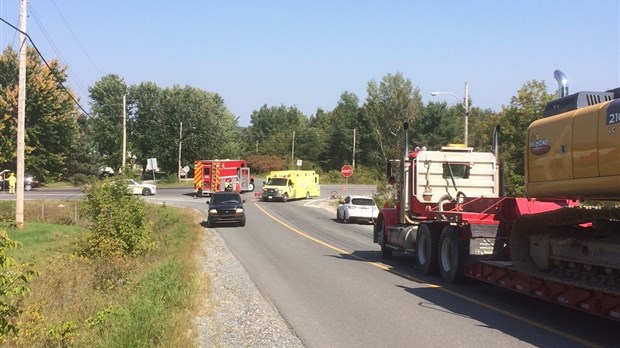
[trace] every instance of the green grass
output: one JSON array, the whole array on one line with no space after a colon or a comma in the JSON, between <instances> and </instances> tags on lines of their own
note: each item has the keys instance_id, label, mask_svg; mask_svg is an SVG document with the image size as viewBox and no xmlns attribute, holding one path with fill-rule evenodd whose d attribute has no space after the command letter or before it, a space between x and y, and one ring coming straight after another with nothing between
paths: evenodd
<instances>
[{"instance_id":1,"label":"green grass","mask_svg":"<svg viewBox=\"0 0 620 348\"><path fill-rule=\"evenodd\" d=\"M196 257L201 254L204 234L191 210L177 208L147 205L148 219L153 222L152 236L158 247L154 252L136 258L108 260L104 259L94 260L76 256L76 245L88 231L77 226L27 222L21 232L7 228L8 223L3 223L11 238L22 243L22 247L7 251L20 263L32 263L39 274L29 284L31 291L22 303L24 311L19 320L19 335L12 337L0 337L0 346L29 347L35 346L110 347L197 347L196 329L192 321L200 309L200 304L208 294L209 277L200 270Z\"/></svg>"},{"instance_id":2,"label":"green grass","mask_svg":"<svg viewBox=\"0 0 620 348\"><path fill-rule=\"evenodd\" d=\"M25 224L25 228L21 231L9 230L9 237L14 240L19 241L22 245L22 248L11 250L7 253L19 262L34 262L35 264L54 255L59 255L68 254L73 250L73 245L77 239L86 233L86 229L68 225L58 225L34 222Z\"/></svg>"}]
</instances>

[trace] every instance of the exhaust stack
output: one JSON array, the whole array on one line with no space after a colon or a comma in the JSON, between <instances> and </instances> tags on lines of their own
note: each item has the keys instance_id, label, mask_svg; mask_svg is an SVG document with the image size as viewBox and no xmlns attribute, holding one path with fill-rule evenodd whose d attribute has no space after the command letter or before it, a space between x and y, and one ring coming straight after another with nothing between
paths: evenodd
<instances>
[{"instance_id":1,"label":"exhaust stack","mask_svg":"<svg viewBox=\"0 0 620 348\"><path fill-rule=\"evenodd\" d=\"M569 93L568 82L568 80L566 76L563 72L559 70L555 70L554 73L554 78L557 80L558 84L558 98L566 97Z\"/></svg>"},{"instance_id":2,"label":"exhaust stack","mask_svg":"<svg viewBox=\"0 0 620 348\"><path fill-rule=\"evenodd\" d=\"M408 178L409 171L408 152L409 154L408 145L409 141L408 130L409 126L408 122L404 122L403 127L404 133L403 156L401 167L401 173L400 204L400 215L399 221L402 225L406 222L405 217L408 211L409 205L408 195L409 189L409 176Z\"/></svg>"}]
</instances>

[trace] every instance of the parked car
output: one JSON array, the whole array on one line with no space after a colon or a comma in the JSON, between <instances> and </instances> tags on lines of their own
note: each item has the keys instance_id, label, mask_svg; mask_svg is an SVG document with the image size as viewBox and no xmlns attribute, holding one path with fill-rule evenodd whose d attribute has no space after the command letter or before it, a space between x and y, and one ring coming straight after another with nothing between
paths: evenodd
<instances>
[{"instance_id":1,"label":"parked car","mask_svg":"<svg viewBox=\"0 0 620 348\"><path fill-rule=\"evenodd\" d=\"M207 203L209 206L207 223L209 227L213 227L219 224L234 224L238 226L245 226L246 220L245 212L243 204L246 201L242 199L240 194L236 192L219 191L211 194L211 198Z\"/></svg>"},{"instance_id":2,"label":"parked car","mask_svg":"<svg viewBox=\"0 0 620 348\"><path fill-rule=\"evenodd\" d=\"M372 222L378 215L379 209L372 197L364 196L347 196L337 207L336 217L338 221L342 221L346 223L354 220L359 221L365 221Z\"/></svg>"},{"instance_id":3,"label":"parked car","mask_svg":"<svg viewBox=\"0 0 620 348\"><path fill-rule=\"evenodd\" d=\"M30 176L28 176L24 178L24 189L25 191L29 191L40 186L40 181Z\"/></svg>"},{"instance_id":4,"label":"parked car","mask_svg":"<svg viewBox=\"0 0 620 348\"><path fill-rule=\"evenodd\" d=\"M128 189L131 194L152 195L156 194L157 190L156 185L145 183L138 183L137 181L130 179L128 183Z\"/></svg>"},{"instance_id":5,"label":"parked car","mask_svg":"<svg viewBox=\"0 0 620 348\"><path fill-rule=\"evenodd\" d=\"M24 179L24 189L25 191L29 191L40 186L40 181L31 176L26 176ZM8 177L9 171L7 170L2 172L2 175L0 175L0 190L9 190ZM5 175L7 176L5 181Z\"/></svg>"}]
</instances>

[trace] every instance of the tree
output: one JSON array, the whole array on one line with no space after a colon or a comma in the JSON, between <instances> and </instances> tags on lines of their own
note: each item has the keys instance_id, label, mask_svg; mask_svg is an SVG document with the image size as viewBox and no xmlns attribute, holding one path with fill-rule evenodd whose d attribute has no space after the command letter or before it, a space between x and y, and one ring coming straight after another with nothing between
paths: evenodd
<instances>
[{"instance_id":1,"label":"tree","mask_svg":"<svg viewBox=\"0 0 620 348\"><path fill-rule=\"evenodd\" d=\"M512 97L509 106L503 108L500 114L500 124L502 135L502 140L500 144L501 153L504 155L506 191L508 195L523 195L524 191L524 171L525 165L524 160L526 145L526 135L527 127L535 120L542 116L545 105L553 99L553 95L546 93L546 83L533 80L525 83L517 93L517 95Z\"/></svg>"},{"instance_id":2,"label":"tree","mask_svg":"<svg viewBox=\"0 0 620 348\"><path fill-rule=\"evenodd\" d=\"M430 150L439 150L443 146L460 141L462 138L462 127L463 115L457 107L448 107L446 102L437 103L431 102L424 108L423 108L410 129L412 147L417 146L421 147L425 146Z\"/></svg>"},{"instance_id":3,"label":"tree","mask_svg":"<svg viewBox=\"0 0 620 348\"><path fill-rule=\"evenodd\" d=\"M234 158L241 154L241 147L238 142L239 134L237 127L238 120L227 108L224 101L219 95L188 86L182 88L178 85L163 91L161 99L161 115L158 141L161 145L157 152L161 168L167 171L176 172L178 168L178 149L181 121L183 125L183 153L182 164L192 162L197 159ZM168 135L162 138L161 134Z\"/></svg>"},{"instance_id":4,"label":"tree","mask_svg":"<svg viewBox=\"0 0 620 348\"><path fill-rule=\"evenodd\" d=\"M475 107L470 109L469 120L469 146L473 147L477 151L491 151L492 147L492 136L494 128L500 123L499 115L495 112L489 109L483 110Z\"/></svg>"},{"instance_id":5,"label":"tree","mask_svg":"<svg viewBox=\"0 0 620 348\"><path fill-rule=\"evenodd\" d=\"M292 139L293 131L304 129L309 124L309 120L305 117L301 111L295 107L287 107L283 105L270 107L263 105L259 110L255 110L251 116L251 124L247 131L247 137L253 143L258 142L259 153L269 155L273 155L285 157L290 153L292 145Z\"/></svg>"},{"instance_id":6,"label":"tree","mask_svg":"<svg viewBox=\"0 0 620 348\"><path fill-rule=\"evenodd\" d=\"M123 98L127 93L128 89L123 79L117 75L113 74L109 74L104 76L91 87L90 86L89 91L91 102L91 117L90 121L93 132L93 137L98 149L99 154L107 165L113 168L120 168L122 164L121 143L122 145L123 109Z\"/></svg>"},{"instance_id":7,"label":"tree","mask_svg":"<svg viewBox=\"0 0 620 348\"><path fill-rule=\"evenodd\" d=\"M354 94L349 92L343 92L340 97L338 104L330 115L329 128L325 130L328 136L323 158L326 169L338 168L344 164L348 164L352 163L353 151L353 130L359 128L358 117L360 110L358 97Z\"/></svg>"},{"instance_id":8,"label":"tree","mask_svg":"<svg viewBox=\"0 0 620 348\"><path fill-rule=\"evenodd\" d=\"M75 105L68 90L60 86L66 82L67 76L66 71L67 67L61 67L57 60L51 60L48 65L43 64L36 51L31 48L27 48L26 96L25 143L25 170L36 175L43 180L61 178L66 176L70 153L77 136L77 113ZM0 140L4 144L0 150L0 162L9 168L16 168L16 142L18 77L17 53L9 46L0 58L0 79L3 83L0 87L0 107L3 111L0 126Z\"/></svg>"},{"instance_id":9,"label":"tree","mask_svg":"<svg viewBox=\"0 0 620 348\"><path fill-rule=\"evenodd\" d=\"M148 158L157 158L160 153L165 150L161 148L162 138L162 121L163 117L161 101L163 92L155 83L149 82L144 82L137 85L130 86L128 91L129 115L129 133L130 145L129 150L131 154L130 160L145 164ZM143 164L143 168L147 167Z\"/></svg>"},{"instance_id":10,"label":"tree","mask_svg":"<svg viewBox=\"0 0 620 348\"><path fill-rule=\"evenodd\" d=\"M423 107L422 100L418 88L413 86L410 80L404 78L401 72L394 75L389 74L383 77L381 83L370 81L367 88L368 95L361 114L359 122L362 127L360 139L360 157L367 165L378 166L382 164L386 158L400 158L402 139L401 135L403 122L408 122L411 126Z\"/></svg>"}]
</instances>

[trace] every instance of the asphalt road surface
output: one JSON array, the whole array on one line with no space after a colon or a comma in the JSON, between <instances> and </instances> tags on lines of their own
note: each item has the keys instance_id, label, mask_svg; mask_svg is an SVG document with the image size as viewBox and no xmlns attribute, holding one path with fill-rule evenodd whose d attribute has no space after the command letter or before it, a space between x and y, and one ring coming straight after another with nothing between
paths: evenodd
<instances>
[{"instance_id":1,"label":"asphalt road surface","mask_svg":"<svg viewBox=\"0 0 620 348\"><path fill-rule=\"evenodd\" d=\"M330 192L336 191L343 196L350 194L372 194L373 186L351 185L321 185L322 197L309 200L290 201L286 203L259 201L253 193L244 193L247 221L246 227L216 227L230 250L240 261L263 294L272 302L304 344L309 347L524 347L529 346L552 347L615 347L620 345L620 324L473 281L455 285L443 283L439 278L421 276L416 270L413 256L396 253L390 261L380 259L379 247L372 243L372 224L345 224L336 221L334 201L329 199ZM196 208L206 213L206 198L194 199L190 188L160 189L157 196L144 197L148 201ZM39 190L25 193L26 199L73 199L81 196L78 190ZM1 194L0 199L7 199L7 194Z\"/></svg>"}]
</instances>

